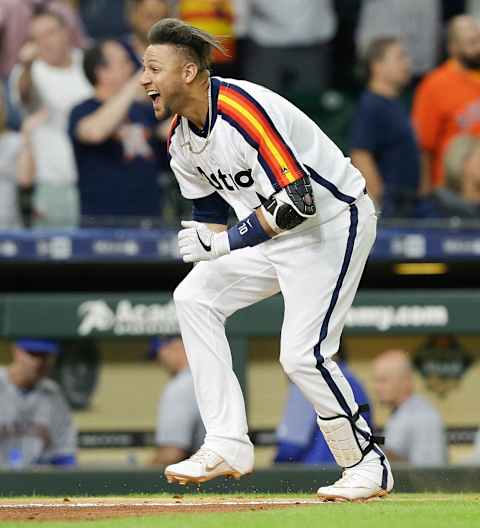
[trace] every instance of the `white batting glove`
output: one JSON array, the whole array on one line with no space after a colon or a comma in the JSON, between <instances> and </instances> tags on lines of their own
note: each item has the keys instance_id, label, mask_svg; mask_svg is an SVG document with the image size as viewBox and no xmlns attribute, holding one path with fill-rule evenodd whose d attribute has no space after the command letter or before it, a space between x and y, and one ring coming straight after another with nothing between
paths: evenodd
<instances>
[{"instance_id":1,"label":"white batting glove","mask_svg":"<svg viewBox=\"0 0 480 528\"><path fill-rule=\"evenodd\" d=\"M178 232L179 252L184 262L188 263L211 260L226 254L230 253L230 246L227 232L216 233L208 228L205 224L194 221L182 221L181 225L185 228Z\"/></svg>"}]
</instances>

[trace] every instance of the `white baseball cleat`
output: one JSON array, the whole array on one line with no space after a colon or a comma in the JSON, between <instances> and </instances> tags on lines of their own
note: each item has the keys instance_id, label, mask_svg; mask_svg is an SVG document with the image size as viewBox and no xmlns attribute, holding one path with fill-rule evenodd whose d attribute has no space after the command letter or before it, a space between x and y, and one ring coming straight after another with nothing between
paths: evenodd
<instances>
[{"instance_id":1,"label":"white baseball cleat","mask_svg":"<svg viewBox=\"0 0 480 528\"><path fill-rule=\"evenodd\" d=\"M183 485L190 483L194 483L199 484L221 476L238 479L243 476L252 472L253 468L250 471L242 472L236 470L232 467L219 455L206 447L202 447L193 455L189 458L178 463L170 465L165 469L165 475L169 483L177 483Z\"/></svg>"},{"instance_id":2,"label":"white baseball cleat","mask_svg":"<svg viewBox=\"0 0 480 528\"><path fill-rule=\"evenodd\" d=\"M361 502L376 498L384 497L392 490L394 482L391 470L387 460L381 465L379 460L373 460L365 461L354 467L344 470L342 477L336 482L329 486L320 487L317 492L318 497L324 501L333 501L340 502L344 501Z\"/></svg>"}]
</instances>

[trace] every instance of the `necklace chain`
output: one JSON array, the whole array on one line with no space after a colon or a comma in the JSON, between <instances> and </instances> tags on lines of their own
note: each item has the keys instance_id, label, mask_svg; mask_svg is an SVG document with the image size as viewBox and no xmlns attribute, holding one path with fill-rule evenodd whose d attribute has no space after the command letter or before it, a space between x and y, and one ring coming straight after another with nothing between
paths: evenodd
<instances>
[{"instance_id":1,"label":"necklace chain","mask_svg":"<svg viewBox=\"0 0 480 528\"><path fill-rule=\"evenodd\" d=\"M212 108L211 85L211 81L209 81L208 92L208 117L207 115L208 123L207 134L203 145L198 151L194 150L193 146L192 137L189 124L187 119L185 118L187 130L188 130L188 140L184 129L185 127L184 120L183 118L181 124L182 132L185 142L181 146L183 147L188 146L191 153L195 155L199 155L203 153L208 145L210 140L209 139L211 131L212 123Z\"/></svg>"}]
</instances>

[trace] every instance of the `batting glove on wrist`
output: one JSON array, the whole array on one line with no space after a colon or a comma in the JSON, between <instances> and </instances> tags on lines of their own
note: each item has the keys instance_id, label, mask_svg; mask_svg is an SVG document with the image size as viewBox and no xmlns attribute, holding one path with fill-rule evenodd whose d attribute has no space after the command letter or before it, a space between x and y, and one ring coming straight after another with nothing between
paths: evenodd
<instances>
[{"instance_id":1,"label":"batting glove on wrist","mask_svg":"<svg viewBox=\"0 0 480 528\"><path fill-rule=\"evenodd\" d=\"M179 252L184 262L188 263L211 260L226 254L230 253L230 246L227 232L216 233L208 228L205 224L194 221L182 221L181 225L185 228L178 232Z\"/></svg>"}]
</instances>

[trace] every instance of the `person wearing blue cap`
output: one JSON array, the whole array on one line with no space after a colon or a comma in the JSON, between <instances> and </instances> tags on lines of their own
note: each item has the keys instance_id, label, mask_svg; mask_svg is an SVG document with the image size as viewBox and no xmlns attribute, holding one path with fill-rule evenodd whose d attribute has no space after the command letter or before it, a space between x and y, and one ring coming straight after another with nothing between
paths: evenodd
<instances>
[{"instance_id":1,"label":"person wearing blue cap","mask_svg":"<svg viewBox=\"0 0 480 528\"><path fill-rule=\"evenodd\" d=\"M22 339L15 342L12 348L13 358L11 364L4 368L0 368L0 438L0 467L17 468L40 464L49 464L57 466L73 466L76 462L76 431L68 405L57 384L47 376L54 357L61 352L57 342L47 340L31 339Z\"/></svg>"},{"instance_id":2,"label":"person wearing blue cap","mask_svg":"<svg viewBox=\"0 0 480 528\"><path fill-rule=\"evenodd\" d=\"M196 400L191 372L189 368L182 339L177 336L162 339L158 338L153 338L150 343L149 358L157 361L171 376L162 393L158 403L155 442L157 447L151 465L166 465L178 462L189 456L202 445L205 435L205 431Z\"/></svg>"}]
</instances>

